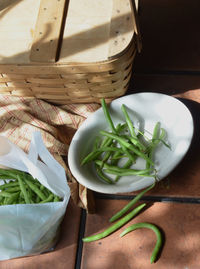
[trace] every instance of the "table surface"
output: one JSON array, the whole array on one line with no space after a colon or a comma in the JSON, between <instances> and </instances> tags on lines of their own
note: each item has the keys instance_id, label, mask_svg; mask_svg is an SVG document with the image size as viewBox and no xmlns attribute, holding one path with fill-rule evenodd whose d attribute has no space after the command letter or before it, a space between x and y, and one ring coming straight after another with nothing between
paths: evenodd
<instances>
[{"instance_id":1,"label":"table surface","mask_svg":"<svg viewBox=\"0 0 200 269\"><path fill-rule=\"evenodd\" d=\"M154 264L150 265L150 258L156 239L152 231L144 228L122 238L118 237L122 229L108 237L95 242L82 244L82 236L99 232L109 226L108 220L111 215L127 203L135 193L120 195L109 195L95 194L96 214L88 214L83 210L77 207L70 200L61 229L61 237L54 251L40 255L4 261L0 261L0 269L89 269L108 269L112 268L119 269L123 268L144 269L154 268L165 269L181 269L186 268L195 269L200 268L200 240L199 236L200 216L200 142L199 138L200 128L200 46L199 23L199 10L200 4L198 0L189 1L183 0L163 1L155 0L149 1L141 0L139 14L141 32L143 40L143 50L135 59L133 67L133 73L127 94L138 92L161 92L179 98L191 111L194 121L194 135L191 146L185 157L172 173L160 182L157 187L144 196L143 200L148 204L148 208L137 217L137 222L147 221L157 224L163 232L165 243L158 261ZM134 223L133 219L129 224Z\"/></svg>"}]
</instances>

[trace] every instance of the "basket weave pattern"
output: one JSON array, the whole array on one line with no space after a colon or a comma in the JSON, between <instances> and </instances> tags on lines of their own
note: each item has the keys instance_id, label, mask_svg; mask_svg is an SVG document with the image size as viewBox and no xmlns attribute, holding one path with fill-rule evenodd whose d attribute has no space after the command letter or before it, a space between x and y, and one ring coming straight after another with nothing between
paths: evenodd
<instances>
[{"instance_id":1,"label":"basket weave pattern","mask_svg":"<svg viewBox=\"0 0 200 269\"><path fill-rule=\"evenodd\" d=\"M126 92L131 75L133 59L134 59L136 52L135 40L133 40L128 48L116 58L101 62L90 63L60 64L48 64L14 65L0 65L0 94L19 96L34 97L46 100L55 104L78 103L96 102L99 103L101 98L103 97L111 100L122 95Z\"/></svg>"}]
</instances>

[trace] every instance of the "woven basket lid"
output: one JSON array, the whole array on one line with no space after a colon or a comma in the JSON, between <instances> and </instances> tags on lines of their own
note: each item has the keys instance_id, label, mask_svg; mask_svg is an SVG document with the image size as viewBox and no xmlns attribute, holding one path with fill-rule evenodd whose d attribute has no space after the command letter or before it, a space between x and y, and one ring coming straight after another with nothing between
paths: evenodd
<instances>
[{"instance_id":1,"label":"woven basket lid","mask_svg":"<svg viewBox=\"0 0 200 269\"><path fill-rule=\"evenodd\" d=\"M132 1L128 0L95 0L74 0L70 1L64 0L20 0L2 0L0 3L0 64L29 64L32 62L53 62L57 61L61 63L81 62L86 63L104 61L116 56L125 50L131 41L133 37L135 29L135 18L132 6Z\"/></svg>"}]
</instances>

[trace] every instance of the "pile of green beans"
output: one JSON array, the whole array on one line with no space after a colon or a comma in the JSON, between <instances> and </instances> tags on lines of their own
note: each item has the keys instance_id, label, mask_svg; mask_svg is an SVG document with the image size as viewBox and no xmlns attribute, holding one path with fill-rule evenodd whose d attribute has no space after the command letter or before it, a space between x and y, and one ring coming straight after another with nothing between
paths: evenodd
<instances>
[{"instance_id":1,"label":"pile of green beans","mask_svg":"<svg viewBox=\"0 0 200 269\"><path fill-rule=\"evenodd\" d=\"M152 136L151 138L147 138L141 130L136 129L128 113L126 106L123 103L121 107L124 118L124 123L120 123L116 126L114 125L107 105L104 99L102 99L101 103L105 118L111 131L100 130L98 138L94 142L93 150L86 156L82 159L81 166L91 162L94 163L98 177L105 182L109 184L115 184L121 177L133 175L133 176L152 177L156 178L156 172L153 159L153 152L161 141L166 147L170 147L164 140L165 134L166 134L164 129L160 127L160 123L158 121L155 125ZM146 164L142 169L132 169L138 158L142 158ZM123 161L123 165L119 163Z\"/></svg>"},{"instance_id":2,"label":"pile of green beans","mask_svg":"<svg viewBox=\"0 0 200 269\"><path fill-rule=\"evenodd\" d=\"M33 178L30 174L19 170L13 169L4 169L0 168L0 182L4 183L0 185L0 205L26 204L33 204L53 202L57 202L63 200L53 193L39 182L38 180Z\"/></svg>"},{"instance_id":3,"label":"pile of green beans","mask_svg":"<svg viewBox=\"0 0 200 269\"><path fill-rule=\"evenodd\" d=\"M113 224L102 232L97 234L91 235L82 239L82 241L86 243L91 242L102 239L108 236L123 226L139 213L143 210L142 209L147 205L145 203L141 204L128 213L127 212L129 210L140 200L145 193L149 191L155 187L156 181L152 185L143 190L139 193L124 207L109 219L110 222L118 221ZM156 233L157 241L151 255L150 262L153 263L157 261L158 260L158 256L161 251L161 249L163 245L163 239L162 234L159 228L155 225L151 223L145 222L140 222L142 223L137 223L133 224L125 229L120 235L120 237L122 237L128 233L134 230L141 228L147 228L152 230ZM124 217L123 215L126 213L127 213Z\"/></svg>"}]
</instances>

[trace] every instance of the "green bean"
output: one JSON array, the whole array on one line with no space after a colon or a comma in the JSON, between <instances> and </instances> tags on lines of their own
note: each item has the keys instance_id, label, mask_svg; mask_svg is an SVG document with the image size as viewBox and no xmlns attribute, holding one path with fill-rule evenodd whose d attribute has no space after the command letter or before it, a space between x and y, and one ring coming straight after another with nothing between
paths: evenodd
<instances>
[{"instance_id":1,"label":"green bean","mask_svg":"<svg viewBox=\"0 0 200 269\"><path fill-rule=\"evenodd\" d=\"M42 204L40 203L45 203L52 202L54 198L54 195L51 193L46 199L38 203Z\"/></svg>"},{"instance_id":2,"label":"green bean","mask_svg":"<svg viewBox=\"0 0 200 269\"><path fill-rule=\"evenodd\" d=\"M149 169L139 170L136 171L129 169L129 171L120 172L119 170L119 172L111 169L104 169L104 172L108 174L114 175L122 177L127 176L132 176L147 177L155 177L155 175L153 175L149 174Z\"/></svg>"},{"instance_id":3,"label":"green bean","mask_svg":"<svg viewBox=\"0 0 200 269\"><path fill-rule=\"evenodd\" d=\"M41 200L46 200L47 198L45 194L44 196L44 194L35 184L30 181L26 179L24 179L25 183L33 190L33 192L37 193L35 194L39 196Z\"/></svg>"},{"instance_id":4,"label":"green bean","mask_svg":"<svg viewBox=\"0 0 200 269\"><path fill-rule=\"evenodd\" d=\"M157 146L158 143L161 142L165 144L165 147L166 145L169 149L169 145L164 142L166 141L163 141L164 136L165 138L166 132L162 127L161 129L161 133L159 137L160 138L158 138L153 141L153 145L154 147Z\"/></svg>"},{"instance_id":5,"label":"green bean","mask_svg":"<svg viewBox=\"0 0 200 269\"><path fill-rule=\"evenodd\" d=\"M157 122L155 125L153 132L152 139L153 143L154 141L155 140L159 137L160 123L161 122Z\"/></svg>"},{"instance_id":6,"label":"green bean","mask_svg":"<svg viewBox=\"0 0 200 269\"><path fill-rule=\"evenodd\" d=\"M103 150L104 148L104 152L113 142L113 139L111 138L107 138L105 139L104 139L101 145L101 147L96 149L91 152L82 160L81 165L84 165L89 162L93 160L98 158L101 153L103 152L102 148Z\"/></svg>"},{"instance_id":7,"label":"green bean","mask_svg":"<svg viewBox=\"0 0 200 269\"><path fill-rule=\"evenodd\" d=\"M3 205L4 203L4 197L2 196L0 196L0 205Z\"/></svg>"},{"instance_id":8,"label":"green bean","mask_svg":"<svg viewBox=\"0 0 200 269\"><path fill-rule=\"evenodd\" d=\"M102 163L103 161L104 163L108 161L111 157L113 153L113 151L107 151L106 153L105 151L102 159ZM114 152L116 152L115 150Z\"/></svg>"},{"instance_id":9,"label":"green bean","mask_svg":"<svg viewBox=\"0 0 200 269\"><path fill-rule=\"evenodd\" d=\"M127 156L130 160L131 158L131 160L134 164L135 160L135 156L129 152L129 151L123 144L119 142L119 143L122 148L124 152Z\"/></svg>"},{"instance_id":10,"label":"green bean","mask_svg":"<svg viewBox=\"0 0 200 269\"><path fill-rule=\"evenodd\" d=\"M112 156L111 157L110 161L112 162L110 162L113 166L116 161L118 162L120 158L121 159L127 157L124 153L123 155L119 150L118 152L114 152Z\"/></svg>"},{"instance_id":11,"label":"green bean","mask_svg":"<svg viewBox=\"0 0 200 269\"><path fill-rule=\"evenodd\" d=\"M100 131L101 134L105 136L109 137L117 141L121 144L128 149L129 149L142 158L148 162L152 165L154 165L154 163L149 159L147 155L146 155L142 152L140 151L131 144L126 141L127 140L122 137L119 137L118 135L104 131Z\"/></svg>"},{"instance_id":12,"label":"green bean","mask_svg":"<svg viewBox=\"0 0 200 269\"><path fill-rule=\"evenodd\" d=\"M12 197L12 193L9 193L5 191L1 191L0 194L0 196L4 197L8 197L8 198Z\"/></svg>"},{"instance_id":13,"label":"green bean","mask_svg":"<svg viewBox=\"0 0 200 269\"><path fill-rule=\"evenodd\" d=\"M81 162L81 166L82 166L98 158L101 153L101 151L98 151L97 150L90 152Z\"/></svg>"},{"instance_id":14,"label":"green bean","mask_svg":"<svg viewBox=\"0 0 200 269\"><path fill-rule=\"evenodd\" d=\"M109 149L103 151L105 151L105 156L104 154L103 161L105 162L110 158L113 153L113 151L109 151ZM126 124L123 124L119 123L116 128L116 132L119 133L125 128ZM113 139L109 138L107 139L109 139L113 142L108 144L110 145L108 146L115 146L116 148L115 142L114 144ZM100 148L103 148L104 147L102 144Z\"/></svg>"},{"instance_id":15,"label":"green bean","mask_svg":"<svg viewBox=\"0 0 200 269\"><path fill-rule=\"evenodd\" d=\"M100 143L101 139L98 135L95 139L93 147L93 150L97 150L95 149L99 148Z\"/></svg>"},{"instance_id":16,"label":"green bean","mask_svg":"<svg viewBox=\"0 0 200 269\"><path fill-rule=\"evenodd\" d=\"M158 144L163 138L165 135L165 130L163 129L161 129L161 133L159 137L159 123L157 123L154 128L152 139L152 141L148 148L148 155L151 160L152 160L152 158L153 152L155 148ZM150 167L150 163L146 163L146 168L149 168Z\"/></svg>"},{"instance_id":17,"label":"green bean","mask_svg":"<svg viewBox=\"0 0 200 269\"><path fill-rule=\"evenodd\" d=\"M127 158L127 156L125 155L114 155L116 156L112 156L111 161L111 163L109 163L113 165L113 162L112 161L117 161L118 159L118 161L123 158ZM132 160L131 163L133 164Z\"/></svg>"},{"instance_id":18,"label":"green bean","mask_svg":"<svg viewBox=\"0 0 200 269\"><path fill-rule=\"evenodd\" d=\"M131 120L126 109L125 105L123 103L121 107L123 114L124 112L126 122L129 129L130 133L132 137L136 137L136 134Z\"/></svg>"},{"instance_id":19,"label":"green bean","mask_svg":"<svg viewBox=\"0 0 200 269\"><path fill-rule=\"evenodd\" d=\"M146 149L146 146L145 146L140 142L138 138L137 139L133 137L127 136L124 137L131 141L131 143L139 148L139 150L143 151L143 153Z\"/></svg>"},{"instance_id":20,"label":"green bean","mask_svg":"<svg viewBox=\"0 0 200 269\"><path fill-rule=\"evenodd\" d=\"M146 204L144 203L134 209L128 214L121 219L116 223L111 226L102 232L101 233L89 236L82 239L84 243L85 242L90 242L102 239L102 238L106 237L112 233L117 230L124 225L129 221L136 215L144 208Z\"/></svg>"},{"instance_id":21,"label":"green bean","mask_svg":"<svg viewBox=\"0 0 200 269\"><path fill-rule=\"evenodd\" d=\"M110 148L114 150L110 150L109 147L105 150L103 150L104 155L103 156L102 161L105 162L106 162L110 159L114 152L120 152L120 150L122 154L123 153L121 149L117 147L116 146L114 142L113 141L110 147ZM101 147L100 149L102 149Z\"/></svg>"},{"instance_id":22,"label":"green bean","mask_svg":"<svg viewBox=\"0 0 200 269\"><path fill-rule=\"evenodd\" d=\"M81 165L85 165L85 164L94 160L98 158L97 157L100 155L98 154L104 152L109 151L118 151L116 152L120 151L118 152L123 153L123 150L117 147L102 147L100 148L99 148L91 152L82 160Z\"/></svg>"},{"instance_id":23,"label":"green bean","mask_svg":"<svg viewBox=\"0 0 200 269\"><path fill-rule=\"evenodd\" d=\"M18 191L20 191L20 186L13 186L15 187L10 187L3 190L7 190L5 191L8 192L12 193Z\"/></svg>"},{"instance_id":24,"label":"green bean","mask_svg":"<svg viewBox=\"0 0 200 269\"><path fill-rule=\"evenodd\" d=\"M29 180L27 181L31 181L31 182L39 187L41 186L41 184L37 179L32 177L31 175L27 173L23 173L23 178Z\"/></svg>"},{"instance_id":25,"label":"green bean","mask_svg":"<svg viewBox=\"0 0 200 269\"><path fill-rule=\"evenodd\" d=\"M19 186L19 183L15 181L10 181L9 183L5 183L2 185L0 185L0 190L1 190L11 187Z\"/></svg>"},{"instance_id":26,"label":"green bean","mask_svg":"<svg viewBox=\"0 0 200 269\"><path fill-rule=\"evenodd\" d=\"M21 170L11 169L6 169L0 168L0 175L3 176L8 176L7 180L8 179L12 178L13 179L17 179L17 175L21 175L25 172L19 171Z\"/></svg>"},{"instance_id":27,"label":"green bean","mask_svg":"<svg viewBox=\"0 0 200 269\"><path fill-rule=\"evenodd\" d=\"M101 147L106 147L111 145L113 141L113 139L106 137L105 137L102 142L100 146Z\"/></svg>"},{"instance_id":28,"label":"green bean","mask_svg":"<svg viewBox=\"0 0 200 269\"><path fill-rule=\"evenodd\" d=\"M114 152L111 159L110 164L115 165L117 165L119 161L119 156L120 158L121 154L120 152Z\"/></svg>"},{"instance_id":29,"label":"green bean","mask_svg":"<svg viewBox=\"0 0 200 269\"><path fill-rule=\"evenodd\" d=\"M0 174L0 180L3 180L4 182L4 184L8 183L5 181L9 179L8 176Z\"/></svg>"},{"instance_id":30,"label":"green bean","mask_svg":"<svg viewBox=\"0 0 200 269\"><path fill-rule=\"evenodd\" d=\"M20 187L21 191L24 197L24 199L26 203L26 204L30 204L31 202L27 191L25 187L24 183L18 173L17 176Z\"/></svg>"},{"instance_id":31,"label":"green bean","mask_svg":"<svg viewBox=\"0 0 200 269\"><path fill-rule=\"evenodd\" d=\"M12 195L12 196L7 199L6 204L16 204L17 202L17 200L19 196L19 192L17 192Z\"/></svg>"},{"instance_id":32,"label":"green bean","mask_svg":"<svg viewBox=\"0 0 200 269\"><path fill-rule=\"evenodd\" d=\"M128 159L126 163L124 164L122 168L130 168L132 164L132 160ZM114 178L114 182L117 182L120 178L122 176L117 175L115 179Z\"/></svg>"},{"instance_id":33,"label":"green bean","mask_svg":"<svg viewBox=\"0 0 200 269\"><path fill-rule=\"evenodd\" d=\"M113 181L108 177L104 174L101 168L102 167L96 166L98 165L95 165L97 173L98 176L104 181L110 184L113 184Z\"/></svg>"},{"instance_id":34,"label":"green bean","mask_svg":"<svg viewBox=\"0 0 200 269\"><path fill-rule=\"evenodd\" d=\"M41 200L39 196L36 196L35 203L39 203Z\"/></svg>"},{"instance_id":35,"label":"green bean","mask_svg":"<svg viewBox=\"0 0 200 269\"><path fill-rule=\"evenodd\" d=\"M12 179L17 180L18 183L18 176L27 178L27 179L31 181L35 181L35 184L39 185L38 181L34 180L32 176L29 174L23 171L22 171L15 169L6 169L0 168L0 176L2 176L2 175L6 177L8 178L6 179ZM5 184L11 184L9 183L11 182L7 183Z\"/></svg>"},{"instance_id":36,"label":"green bean","mask_svg":"<svg viewBox=\"0 0 200 269\"><path fill-rule=\"evenodd\" d=\"M153 170L151 169L146 169L138 170L134 169L122 168L117 166L113 166L106 163L104 163L103 166L105 168L111 172L113 172L113 174L118 175L118 174L121 175L125 176L134 175L141 175L146 174L151 171ZM100 166L102 165L102 161L100 160L96 160L95 163Z\"/></svg>"},{"instance_id":37,"label":"green bean","mask_svg":"<svg viewBox=\"0 0 200 269\"><path fill-rule=\"evenodd\" d=\"M52 201L57 202L61 201L60 200L60 197L56 195L54 195L54 200Z\"/></svg>"},{"instance_id":38,"label":"green bean","mask_svg":"<svg viewBox=\"0 0 200 269\"><path fill-rule=\"evenodd\" d=\"M53 193L45 187L45 186L41 184L40 186L40 190L45 194L43 195L46 195L47 197L51 194Z\"/></svg>"},{"instance_id":39,"label":"green bean","mask_svg":"<svg viewBox=\"0 0 200 269\"><path fill-rule=\"evenodd\" d=\"M133 199L124 207L109 219L109 222L113 222L120 218L122 216L132 207L141 199L144 194L155 187L156 182L154 182L154 183L147 188L146 188L138 194L136 195L134 199Z\"/></svg>"},{"instance_id":40,"label":"green bean","mask_svg":"<svg viewBox=\"0 0 200 269\"><path fill-rule=\"evenodd\" d=\"M118 151L119 152L114 152L111 159L111 163L114 164L114 163L117 164L119 158L120 158L120 154L122 154ZM122 131L123 131L126 126L126 123L124 124L119 123L116 128L118 134ZM126 157L125 155L121 157L121 158Z\"/></svg>"},{"instance_id":41,"label":"green bean","mask_svg":"<svg viewBox=\"0 0 200 269\"><path fill-rule=\"evenodd\" d=\"M104 114L107 121L111 129L114 133L117 133L116 129L113 123L109 112L108 109L107 105L104 98L102 100L101 98L101 103Z\"/></svg>"},{"instance_id":42,"label":"green bean","mask_svg":"<svg viewBox=\"0 0 200 269\"><path fill-rule=\"evenodd\" d=\"M9 204L7 202L9 198L10 197L4 197L3 203L1 204L5 205Z\"/></svg>"},{"instance_id":43,"label":"green bean","mask_svg":"<svg viewBox=\"0 0 200 269\"><path fill-rule=\"evenodd\" d=\"M157 226L153 224L144 222L142 223L137 223L130 226L123 231L120 235L120 237L121 237L134 230L142 228L147 228L153 230L156 235L157 239L157 241L153 250L150 261L151 261L151 264L157 261L157 257L161 249L163 242L163 240L161 232Z\"/></svg>"}]
</instances>

